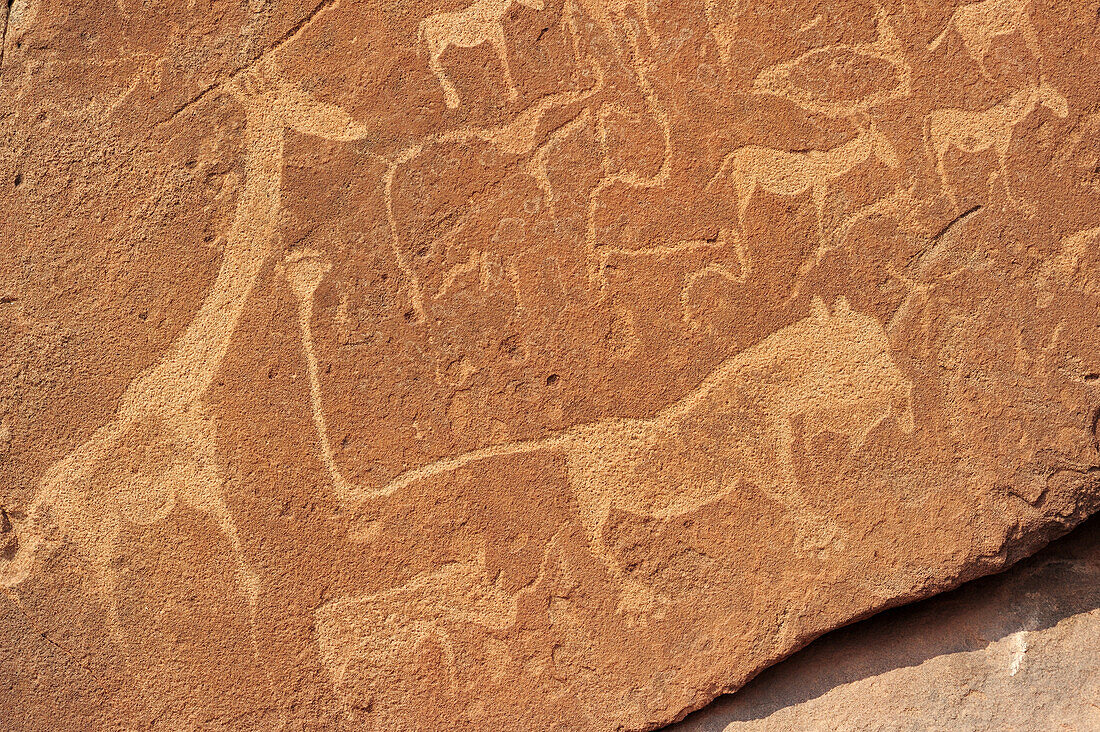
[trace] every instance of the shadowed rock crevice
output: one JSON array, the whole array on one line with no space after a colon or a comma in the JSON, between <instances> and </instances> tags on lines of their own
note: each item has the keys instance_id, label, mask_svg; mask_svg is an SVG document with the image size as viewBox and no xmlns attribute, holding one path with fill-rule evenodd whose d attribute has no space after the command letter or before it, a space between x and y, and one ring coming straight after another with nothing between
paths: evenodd
<instances>
[{"instance_id":1,"label":"shadowed rock crevice","mask_svg":"<svg viewBox=\"0 0 1100 732\"><path fill-rule=\"evenodd\" d=\"M1100 639L1100 517L1093 517L1066 536L1000 574L975 580L957 589L914 604L888 610L856 624L828 633L786 660L766 670L734 694L722 698L666 729L670 732L706 732L777 729L826 729L833 723L850 730L937 728L954 714L991 714L989 729L1045 729L1043 720L1088 730L1100 716L1090 700L1100 688L1100 662L1089 643ZM889 696L903 685L915 691L902 721ZM970 689L993 698L971 705L954 703ZM864 708L864 716L837 713L839 707ZM1015 652L1003 653L1006 639L1014 642ZM1046 717L1028 717L1045 704ZM962 663L969 654L989 661Z\"/></svg>"}]
</instances>

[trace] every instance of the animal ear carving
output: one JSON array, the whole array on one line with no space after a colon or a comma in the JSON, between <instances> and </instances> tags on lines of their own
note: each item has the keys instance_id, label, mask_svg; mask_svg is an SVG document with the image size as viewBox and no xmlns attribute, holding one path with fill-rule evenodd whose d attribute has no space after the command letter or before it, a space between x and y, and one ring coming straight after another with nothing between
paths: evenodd
<instances>
[{"instance_id":1,"label":"animal ear carving","mask_svg":"<svg viewBox=\"0 0 1100 732\"><path fill-rule=\"evenodd\" d=\"M813 317L817 320L826 321L830 316L828 308L822 298L818 296L814 296L811 304Z\"/></svg>"},{"instance_id":2,"label":"animal ear carving","mask_svg":"<svg viewBox=\"0 0 1100 732\"><path fill-rule=\"evenodd\" d=\"M834 315L846 315L852 312L849 302L846 297L842 295L837 298L834 304Z\"/></svg>"}]
</instances>

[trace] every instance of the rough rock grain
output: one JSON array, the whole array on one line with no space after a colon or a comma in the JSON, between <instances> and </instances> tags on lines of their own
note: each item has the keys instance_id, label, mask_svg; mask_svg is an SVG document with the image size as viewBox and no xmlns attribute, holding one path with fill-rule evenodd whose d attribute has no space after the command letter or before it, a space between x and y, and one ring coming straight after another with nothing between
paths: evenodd
<instances>
[{"instance_id":1,"label":"rough rock grain","mask_svg":"<svg viewBox=\"0 0 1100 732\"><path fill-rule=\"evenodd\" d=\"M1075 525L1100 504L1096 425L1100 409L1100 91L1096 0L983 0L974 3L675 0L445 0L434 2L305 0L9 1L0 60L0 498L5 524L0 570L8 653L0 712L26 728L648 729L676 720L834 627L1002 568Z\"/></svg>"},{"instance_id":2,"label":"rough rock grain","mask_svg":"<svg viewBox=\"0 0 1100 732\"><path fill-rule=\"evenodd\" d=\"M1063 539L1002 575L978 580L957 591L881 615L825 636L788 660L768 670L737 693L722 699L671 728L668 732L749 732L759 730L802 730L806 732L918 731L1029 732L1040 730L1083 732L1100 728L1100 558L1100 521L1092 519Z\"/></svg>"}]
</instances>

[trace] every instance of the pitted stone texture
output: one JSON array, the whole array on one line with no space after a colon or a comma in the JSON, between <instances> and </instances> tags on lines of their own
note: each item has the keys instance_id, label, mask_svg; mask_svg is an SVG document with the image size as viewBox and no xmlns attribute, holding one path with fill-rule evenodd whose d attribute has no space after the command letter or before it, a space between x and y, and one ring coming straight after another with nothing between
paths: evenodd
<instances>
[{"instance_id":1,"label":"pitted stone texture","mask_svg":"<svg viewBox=\"0 0 1100 732\"><path fill-rule=\"evenodd\" d=\"M113 2L14 0L6 14L1 71L0 213L6 240L0 256L0 506L4 511L0 580L9 608L6 630L24 651L7 657L4 709L31 728L56 727L651 729L732 689L826 630L1004 567L1084 519L1100 502L1096 425L1100 407L1100 180L1095 2L992 0L962 4L590 0Z\"/></svg>"}]
</instances>

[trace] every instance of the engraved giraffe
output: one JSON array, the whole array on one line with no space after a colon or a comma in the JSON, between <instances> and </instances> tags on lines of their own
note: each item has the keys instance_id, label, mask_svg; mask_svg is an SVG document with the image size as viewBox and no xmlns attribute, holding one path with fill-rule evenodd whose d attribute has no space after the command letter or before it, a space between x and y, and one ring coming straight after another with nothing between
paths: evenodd
<instances>
[{"instance_id":1,"label":"engraved giraffe","mask_svg":"<svg viewBox=\"0 0 1100 732\"><path fill-rule=\"evenodd\" d=\"M1068 114L1068 101L1058 90L1041 79L1039 84L1015 92L1001 102L985 110L977 111L950 108L934 110L927 115L924 122L925 145L934 159L941 185L954 206L958 207L956 190L949 183L944 166L944 158L952 147L969 154L982 152L993 149L998 157L999 170L1008 200L1015 205L1019 205L1011 189L1008 166L1008 154L1015 127L1041 105L1047 107L1058 117L1065 118Z\"/></svg>"},{"instance_id":2,"label":"engraved giraffe","mask_svg":"<svg viewBox=\"0 0 1100 732\"><path fill-rule=\"evenodd\" d=\"M959 33L968 56L977 63L982 76L991 78L985 63L985 59L997 37L1006 36L1018 32L1022 34L1027 47L1036 58L1041 60L1042 53L1038 38L1028 12L1029 0L983 0L956 8L944 29L930 44L928 49L934 51L941 45L952 27Z\"/></svg>"},{"instance_id":3,"label":"engraved giraffe","mask_svg":"<svg viewBox=\"0 0 1100 732\"><path fill-rule=\"evenodd\" d=\"M492 45L500 61L509 99L514 100L518 97L518 91L511 72L507 44L502 19L515 2L540 12L544 7L544 0L477 0L463 10L436 13L425 18L418 24L418 42L426 43L429 55L429 65L442 87L445 103L450 108L457 108L460 103L458 92L442 65L441 57L449 47L473 48L487 42Z\"/></svg>"},{"instance_id":4,"label":"engraved giraffe","mask_svg":"<svg viewBox=\"0 0 1100 732\"><path fill-rule=\"evenodd\" d=\"M121 395L115 416L78 447L46 470L29 511L28 539L4 569L3 585L14 586L28 577L36 554L45 542L46 526L53 524L92 560L94 581L113 633L120 633L112 559L125 523L144 525L163 520L179 503L213 519L232 547L238 582L254 624L260 579L245 561L240 537L225 499L216 450L216 425L204 406L204 397L219 372L244 309L265 262L277 243L285 129L342 140L363 138L367 133L341 109L320 102L282 80L269 54L220 85L244 107L244 180L216 278L190 324L164 357L133 380Z\"/></svg>"},{"instance_id":5,"label":"engraved giraffe","mask_svg":"<svg viewBox=\"0 0 1100 732\"><path fill-rule=\"evenodd\" d=\"M897 168L900 164L896 151L887 138L870 122L850 140L827 150L802 152L792 152L754 145L744 146L726 155L707 187L713 186L724 174L732 178L737 198L739 228L744 233L746 212L753 197L758 189L777 195L788 197L799 196L810 190L817 214L819 242L824 243L824 203L833 181L846 175L857 166L875 156L889 168Z\"/></svg>"}]
</instances>

